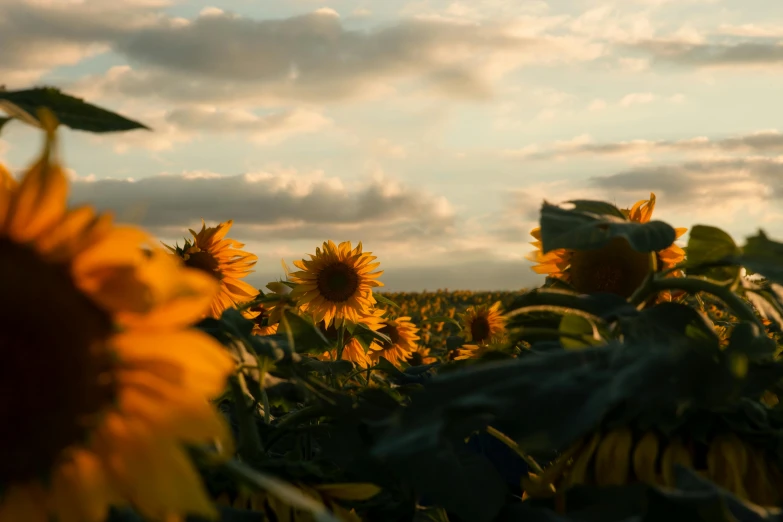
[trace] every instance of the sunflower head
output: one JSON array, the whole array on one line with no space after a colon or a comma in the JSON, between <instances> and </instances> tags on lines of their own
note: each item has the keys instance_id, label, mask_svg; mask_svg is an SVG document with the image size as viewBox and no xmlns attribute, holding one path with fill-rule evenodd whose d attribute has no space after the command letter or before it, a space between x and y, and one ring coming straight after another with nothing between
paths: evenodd
<instances>
[{"instance_id":1,"label":"sunflower head","mask_svg":"<svg viewBox=\"0 0 783 522\"><path fill-rule=\"evenodd\" d=\"M278 322L272 321L272 312L275 307L269 307L268 303L258 303L250 307L242 314L247 318L253 321L254 324L252 332L255 335L260 335L262 336L275 334L278 329Z\"/></svg>"},{"instance_id":2,"label":"sunflower head","mask_svg":"<svg viewBox=\"0 0 783 522\"><path fill-rule=\"evenodd\" d=\"M256 256L242 250L244 244L225 237L234 222L230 220L213 227L207 227L202 218L202 228L198 233L191 229L192 240L186 239L183 247L163 245L175 255L181 258L186 266L202 271L220 282L220 291L213 301L210 311L213 317L219 317L225 309L251 300L257 296L259 291L241 279L253 272L252 268L258 260Z\"/></svg>"},{"instance_id":3,"label":"sunflower head","mask_svg":"<svg viewBox=\"0 0 783 522\"><path fill-rule=\"evenodd\" d=\"M296 299L302 311L306 312L312 316L315 322L325 321L327 328L334 320L341 324L344 320L359 322L360 316L369 314L375 302L372 292L372 288L384 285L376 279L384 272L380 271L372 272L380 263L373 263L374 257L368 252L362 252L361 241L354 250L349 242L344 242L337 245L331 241L323 243L323 250L316 248L316 254L309 260L294 261L294 265L301 270L291 273L289 277L297 285L290 295Z\"/></svg>"},{"instance_id":4,"label":"sunflower head","mask_svg":"<svg viewBox=\"0 0 783 522\"><path fill-rule=\"evenodd\" d=\"M431 349L420 345L418 345L409 355L406 360L407 363L412 366L418 366L431 364L438 361L437 357L431 355Z\"/></svg>"},{"instance_id":5,"label":"sunflower head","mask_svg":"<svg viewBox=\"0 0 783 522\"><path fill-rule=\"evenodd\" d=\"M375 341L371 346L370 356L375 362L382 356L394 364L398 364L410 356L417 348L417 341L421 339L418 334L418 328L411 322L411 318L407 316L403 316L395 318L385 318L381 327L378 332L383 334L390 338L390 342L382 341Z\"/></svg>"},{"instance_id":6,"label":"sunflower head","mask_svg":"<svg viewBox=\"0 0 783 522\"><path fill-rule=\"evenodd\" d=\"M543 254L542 248L540 228L534 228L530 234L536 239L531 244L537 249L526 257L535 263L531 268L537 273L569 283L575 290L581 293L609 292L628 298L640 286L649 272L669 269L682 262L685 254L683 249L674 244L652 255L635 251L624 238L615 238L600 249L578 251L566 249L557 249ZM649 200L640 200L629 209L622 209L623 214L631 221L645 223L650 221L657 200L652 192ZM676 228L676 239L680 238L688 229ZM666 292L661 296L661 300L671 300L671 294ZM682 272L676 271L669 275L673 277L682 276Z\"/></svg>"},{"instance_id":7,"label":"sunflower head","mask_svg":"<svg viewBox=\"0 0 783 522\"><path fill-rule=\"evenodd\" d=\"M482 305L469 307L460 317L463 333L467 341L481 345L496 343L501 341L505 333L505 320L500 310L501 302L499 301L490 306Z\"/></svg>"},{"instance_id":8,"label":"sunflower head","mask_svg":"<svg viewBox=\"0 0 783 522\"><path fill-rule=\"evenodd\" d=\"M48 137L39 160L24 173L19 183L8 181L6 168L0 168L0 269L15 276L0 278L0 294L14 301L0 316L0 419L0 445L13 449L0 461L0 520L103 520L112 504L133 504L145 517L157 519L186 514L216 515L195 469L182 448L183 444L203 444L218 439L229 445L229 429L207 400L220 392L235 365L220 344L204 333L188 328L203 315L219 288L215 280L188 268L161 249L151 247L153 238L137 228L114 226L110 216L98 214L91 207L67 207L68 178L53 154L56 122L48 111L39 116ZM165 484L177 484L178 494L173 497L147 485L150 475ZM57 393L44 393L40 383L53 390Z\"/></svg>"}]
</instances>

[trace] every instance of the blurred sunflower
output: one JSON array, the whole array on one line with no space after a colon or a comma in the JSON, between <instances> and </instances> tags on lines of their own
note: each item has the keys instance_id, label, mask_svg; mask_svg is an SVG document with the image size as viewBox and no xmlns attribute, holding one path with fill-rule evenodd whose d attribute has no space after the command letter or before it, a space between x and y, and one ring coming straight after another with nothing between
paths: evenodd
<instances>
[{"instance_id":1,"label":"blurred sunflower","mask_svg":"<svg viewBox=\"0 0 783 522\"><path fill-rule=\"evenodd\" d=\"M380 488L372 484L366 483L353 483L310 485L299 483L293 485L303 494L323 504L325 508L338 519L347 522L362 522L360 518L353 509L349 510L341 505L339 501L358 501L367 500L380 493ZM266 492L252 492L240 491L233 500L230 505L238 509L250 510L263 513L267 519L272 520L292 522L317 522L312 513L295 508L278 498Z\"/></svg>"},{"instance_id":2,"label":"blurred sunflower","mask_svg":"<svg viewBox=\"0 0 783 522\"><path fill-rule=\"evenodd\" d=\"M540 228L534 228L530 234L537 240L531 243L537 249L526 257L535 263L531 270L567 282L581 293L609 292L628 298L640 286L652 267L651 256L645 253L635 251L624 238L614 238L601 249L578 251L563 249L557 249L544 254L541 250L542 246ZM651 219L656 200L655 195L651 192L649 200L641 200L635 203L631 209L621 209L628 219L640 223L646 223ZM671 268L684 260L685 254L684 250L673 243L667 248L656 253L656 270L661 271ZM688 228L676 228L676 239L680 238ZM681 271L671 272L670 277L678 277L683 275ZM671 300L671 295L667 292L660 297L664 300Z\"/></svg>"},{"instance_id":3,"label":"blurred sunflower","mask_svg":"<svg viewBox=\"0 0 783 522\"><path fill-rule=\"evenodd\" d=\"M411 322L411 318L406 316L402 316L394 319L390 318L384 318L381 328L377 331L389 337L392 342L374 341L369 352L370 359L377 362L381 356L396 365L406 360L417 347L417 342L420 338L417 334L419 329Z\"/></svg>"},{"instance_id":4,"label":"blurred sunflower","mask_svg":"<svg viewBox=\"0 0 783 522\"><path fill-rule=\"evenodd\" d=\"M524 481L524 488L530 497L551 495L553 488L558 491L579 484L606 486L642 482L670 487L675 487L675 465L685 466L741 498L762 506L777 506L783 498L783 474L777 465L755 444L744 441L733 433L715 434L705 443L679 436L665 437L653 431L636 433L626 426L603 432L596 432L580 440L567 450L538 477Z\"/></svg>"},{"instance_id":5,"label":"blurred sunflower","mask_svg":"<svg viewBox=\"0 0 783 522\"><path fill-rule=\"evenodd\" d=\"M353 251L350 242L343 242L338 245L331 241L323 243L323 251L317 247L315 256L310 255L311 260L294 261L294 265L301 270L290 274L291 281L297 284L290 296L296 299L302 311L309 313L315 322L323 321L327 327L335 320L340 325L345 319L357 323L361 315L368 315L376 301L372 294L372 288L383 286L381 282L375 280L384 272L370 272L381 264L371 262L376 258L369 252L362 252L361 241Z\"/></svg>"},{"instance_id":6,"label":"blurred sunflower","mask_svg":"<svg viewBox=\"0 0 783 522\"><path fill-rule=\"evenodd\" d=\"M202 218L202 229L197 233L191 229L193 240L186 239L183 248L177 245L173 248L164 244L167 249L184 260L186 266L198 269L210 275L220 282L220 291L211 304L210 313L215 318L220 317L223 311L236 305L252 300L258 293L257 289L240 279L253 272L252 268L257 260L257 256L241 250L245 245L225 237L233 223L232 219L209 229Z\"/></svg>"},{"instance_id":7,"label":"blurred sunflower","mask_svg":"<svg viewBox=\"0 0 783 522\"><path fill-rule=\"evenodd\" d=\"M490 350L489 345L485 344L480 345L470 344L466 344L450 352L450 360L462 360L479 358Z\"/></svg>"},{"instance_id":8,"label":"blurred sunflower","mask_svg":"<svg viewBox=\"0 0 783 522\"><path fill-rule=\"evenodd\" d=\"M410 355L406 358L406 362L412 366L428 365L438 361L437 357L430 355L431 349L420 345L417 345L415 349L411 351Z\"/></svg>"},{"instance_id":9,"label":"blurred sunflower","mask_svg":"<svg viewBox=\"0 0 783 522\"><path fill-rule=\"evenodd\" d=\"M496 343L501 341L505 333L505 320L500 310L501 302L497 301L491 306L485 305L471 306L463 313L459 315L461 320L462 328L466 341L481 345Z\"/></svg>"},{"instance_id":10,"label":"blurred sunflower","mask_svg":"<svg viewBox=\"0 0 783 522\"><path fill-rule=\"evenodd\" d=\"M4 168L0 169L0 271L14 276L0 278L0 295L13 297L13 306L6 306L0 316L0 444L7 450L0 461L0 522L45 522L50 520L98 522L107 518L109 505L131 504L146 517L161 520L186 514L217 515L181 443L207 443L217 440L230 447L230 430L207 399L220 393L234 365L226 351L207 334L187 327L203 315L218 290L216 282L198 271L186 269L162 249L149 249L153 239L138 228L113 226L111 217L87 207L67 208L68 184L66 174L54 155L57 122L47 110L38 114L47 135L43 153L16 184Z\"/></svg>"}]
</instances>

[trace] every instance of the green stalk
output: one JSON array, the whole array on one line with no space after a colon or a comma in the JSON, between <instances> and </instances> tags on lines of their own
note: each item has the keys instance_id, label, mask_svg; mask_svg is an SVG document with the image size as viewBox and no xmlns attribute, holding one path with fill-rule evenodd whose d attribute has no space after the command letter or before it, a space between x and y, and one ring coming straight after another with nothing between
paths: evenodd
<instances>
[{"instance_id":1,"label":"green stalk","mask_svg":"<svg viewBox=\"0 0 783 522\"><path fill-rule=\"evenodd\" d=\"M231 376L228 381L233 397L234 410L238 420L239 426L239 450L245 461L256 462L263 456L263 449L260 437L253 414L248 408L246 398L240 384L237 376Z\"/></svg>"}]
</instances>

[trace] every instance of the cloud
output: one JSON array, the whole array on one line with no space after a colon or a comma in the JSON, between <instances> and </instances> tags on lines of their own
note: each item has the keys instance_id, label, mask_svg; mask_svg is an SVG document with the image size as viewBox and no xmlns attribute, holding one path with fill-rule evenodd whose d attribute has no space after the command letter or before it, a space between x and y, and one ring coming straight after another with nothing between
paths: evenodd
<instances>
[{"instance_id":1,"label":"cloud","mask_svg":"<svg viewBox=\"0 0 783 522\"><path fill-rule=\"evenodd\" d=\"M783 134L776 130L769 130L750 134L715 140L704 137L698 137L680 140L633 140L605 143L593 143L589 136L583 135L567 141L557 142L552 146L543 148L534 144L521 149L504 151L505 156L528 160L564 159L575 156L613 156L657 152L679 152L684 153L705 151L723 153L783 154Z\"/></svg>"},{"instance_id":2,"label":"cloud","mask_svg":"<svg viewBox=\"0 0 783 522\"><path fill-rule=\"evenodd\" d=\"M737 67L778 65L783 61L783 44L776 42L767 42L747 41L735 43L720 43L696 42L677 40L650 39L637 42L632 46L650 54L655 62L697 67Z\"/></svg>"},{"instance_id":3,"label":"cloud","mask_svg":"<svg viewBox=\"0 0 783 522\"><path fill-rule=\"evenodd\" d=\"M234 220L237 229L255 237L293 239L330 237L337 233L358 233L378 240L449 235L453 230L455 215L447 200L403 186L393 180L381 178L346 188L339 178L326 178L321 171L307 174L291 170L279 170L228 176L205 172L195 172L178 175L163 175L138 179L81 179L73 184L71 200L74 204L88 202L102 209L113 210L119 215L164 235L197 224L200 216L210 221Z\"/></svg>"},{"instance_id":4,"label":"cloud","mask_svg":"<svg viewBox=\"0 0 783 522\"><path fill-rule=\"evenodd\" d=\"M214 106L192 106L169 111L165 117L166 121L187 132L228 133L241 133L248 136L256 142L266 142L277 143L295 134L316 132L323 129L330 124L330 120L318 112L299 108L269 113L264 115L257 115L250 111L235 109L224 110Z\"/></svg>"},{"instance_id":5,"label":"cloud","mask_svg":"<svg viewBox=\"0 0 783 522\"><path fill-rule=\"evenodd\" d=\"M643 190L649 190L661 194L670 205L688 206L692 208L710 208L728 212L730 205L747 205L752 201L762 201L783 198L783 161L779 158L738 158L736 159L717 159L685 162L680 164L648 166L635 168L609 176L590 178L590 184L599 188L625 192Z\"/></svg>"},{"instance_id":6,"label":"cloud","mask_svg":"<svg viewBox=\"0 0 783 522\"><path fill-rule=\"evenodd\" d=\"M0 76L9 88L26 87L52 68L76 64L85 58L108 50L112 42L156 21L156 8L162 7L166 3L125 0L108 2L101 0L83 0L78 2L48 1L3 0L0 4Z\"/></svg>"},{"instance_id":7,"label":"cloud","mask_svg":"<svg viewBox=\"0 0 783 522\"><path fill-rule=\"evenodd\" d=\"M656 94L649 92L645 92L641 93L633 93L626 95L620 100L619 105L625 107L632 106L630 105L647 104L652 103L658 99L658 96Z\"/></svg>"},{"instance_id":8,"label":"cloud","mask_svg":"<svg viewBox=\"0 0 783 522\"><path fill-rule=\"evenodd\" d=\"M495 82L507 73L526 64L564 62L594 59L602 53L602 46L565 36L530 35L520 23L502 22L469 23L419 18L403 19L393 24L365 30L347 29L339 17L330 12L320 11L290 18L260 20L213 12L185 23L175 23L164 17L156 25L123 32L112 42L112 50L128 58L130 67L105 77L94 75L75 83L80 92L108 96L146 97L178 102L255 101L259 103L322 102L359 99L387 94L397 88L418 89L457 99L485 99L493 95Z\"/></svg>"}]
</instances>

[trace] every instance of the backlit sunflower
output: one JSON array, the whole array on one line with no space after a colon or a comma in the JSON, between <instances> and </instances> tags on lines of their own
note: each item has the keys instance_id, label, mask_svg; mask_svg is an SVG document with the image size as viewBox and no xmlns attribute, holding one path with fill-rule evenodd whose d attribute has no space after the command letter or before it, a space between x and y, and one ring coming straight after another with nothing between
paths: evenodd
<instances>
[{"instance_id":1,"label":"backlit sunflower","mask_svg":"<svg viewBox=\"0 0 783 522\"><path fill-rule=\"evenodd\" d=\"M496 343L501 341L505 333L505 320L500 310L501 302L499 301L490 306L482 305L469 307L464 313L459 314L461 321L463 334L466 340L474 344L483 345Z\"/></svg>"},{"instance_id":2,"label":"backlit sunflower","mask_svg":"<svg viewBox=\"0 0 783 522\"><path fill-rule=\"evenodd\" d=\"M232 219L215 227L207 228L202 218L202 229L197 233L191 229L193 240L186 239L183 247L163 245L172 252L183 259L186 266L198 269L210 275L220 282L220 291L211 304L210 313L213 317L220 317L223 311L236 305L252 300L259 292L253 287L240 279L253 272L252 268L257 260L257 256L241 250L245 245L225 237L233 223Z\"/></svg>"},{"instance_id":3,"label":"backlit sunflower","mask_svg":"<svg viewBox=\"0 0 783 522\"><path fill-rule=\"evenodd\" d=\"M417 347L417 342L420 338L418 335L418 328L411 322L411 318L406 316L394 318L384 318L382 327L377 331L391 338L391 342L374 341L370 347L369 356L374 362L378 361L380 357L384 357L392 363L396 365L408 358Z\"/></svg>"},{"instance_id":4,"label":"backlit sunflower","mask_svg":"<svg viewBox=\"0 0 783 522\"><path fill-rule=\"evenodd\" d=\"M317 247L315 256L310 255L311 260L294 261L294 265L301 270L290 274L290 280L298 285L290 295L298 301L302 311L310 314L315 322L324 321L327 327L335 320L340 325L345 319L357 323L361 315L367 315L376 301L372 294L372 288L383 286L381 282L375 280L384 272L370 272L381 264L372 262L376 257L367 252L363 253L361 241L353 251L350 242L343 242L338 245L331 241L323 243L323 251Z\"/></svg>"},{"instance_id":5,"label":"backlit sunflower","mask_svg":"<svg viewBox=\"0 0 783 522\"><path fill-rule=\"evenodd\" d=\"M43 153L17 183L0 167L0 272L14 276L0 278L0 296L13 296L0 313L0 445L6 449L0 463L0 522L98 522L106 519L109 505L130 504L150 519L169 520L184 513L217 516L199 477L181 443L230 442L228 428L206 399L219 395L234 364L225 350L207 334L187 327L201 317L218 290L215 281L197 271L187 269L162 249L147 248L154 240L137 228L114 226L110 215L96 213L91 207L67 208L68 178L54 155L56 122L50 112L42 111L39 116L47 135Z\"/></svg>"},{"instance_id":6,"label":"backlit sunflower","mask_svg":"<svg viewBox=\"0 0 783 522\"><path fill-rule=\"evenodd\" d=\"M531 270L567 282L581 293L609 292L628 298L640 286L652 267L651 256L645 253L635 251L625 239L616 238L600 249L580 251L558 249L542 254L540 228L535 228L530 233L537 240L531 243L537 249L526 257L535 263ZM656 199L652 192L649 200L640 200L629 209L621 210L632 222L646 223L651 219ZM673 243L667 248L656 253L656 270L660 271L671 268L683 261L685 255L684 250ZM676 228L676 238L680 238L688 228ZM663 300L670 300L671 296L667 293L661 296ZM673 277L682 276L680 271L669 274Z\"/></svg>"}]
</instances>

